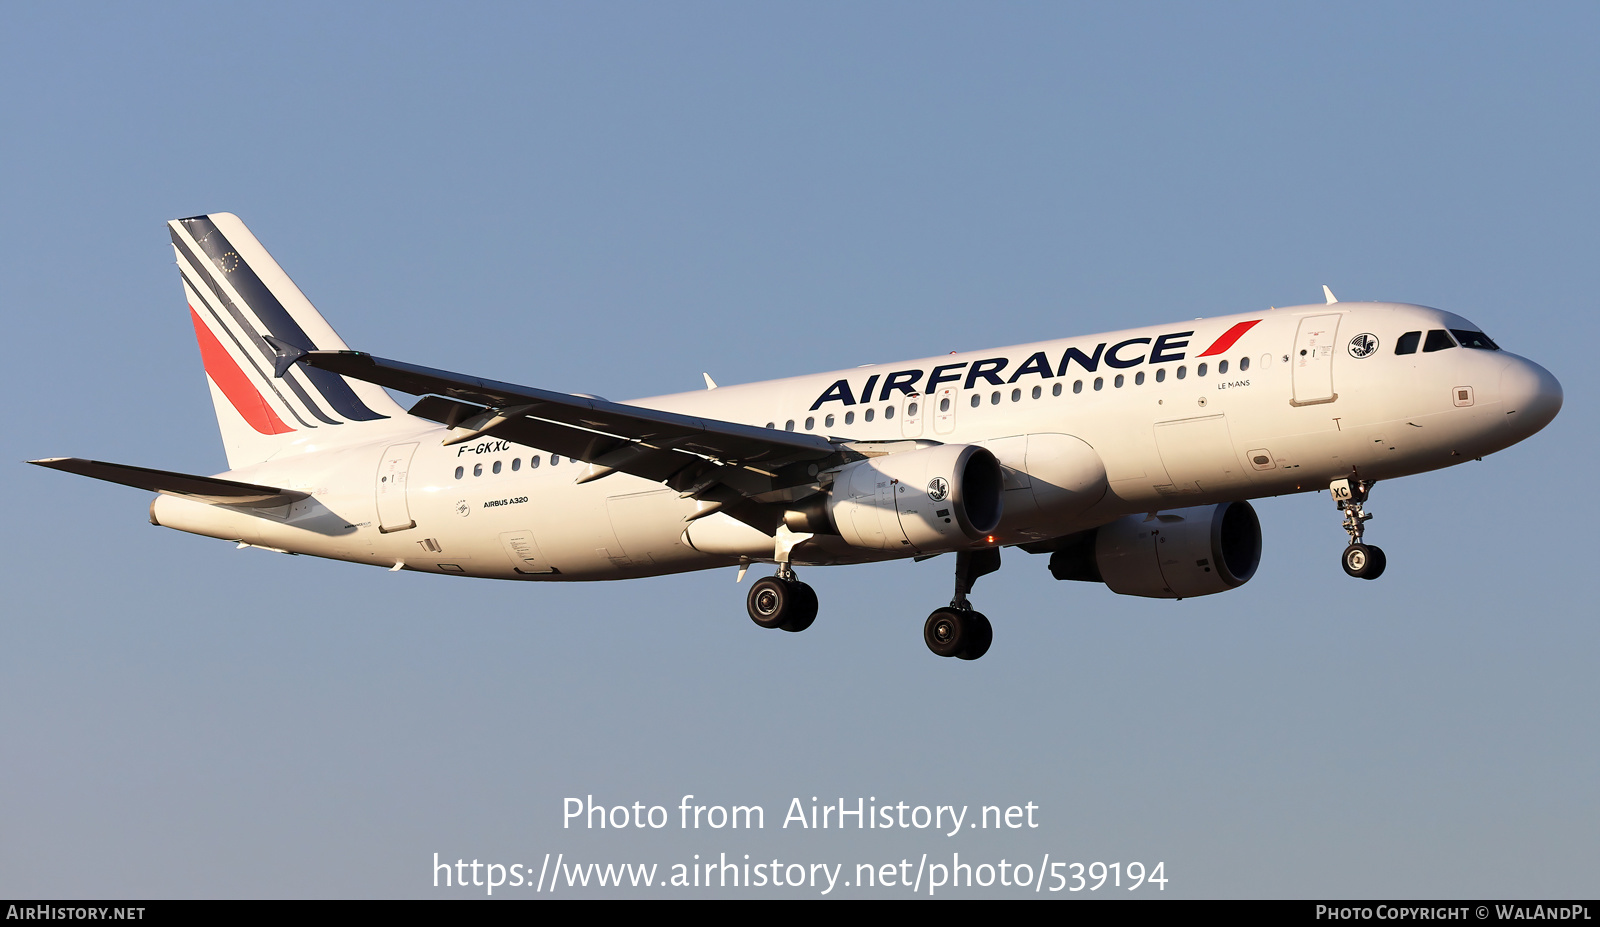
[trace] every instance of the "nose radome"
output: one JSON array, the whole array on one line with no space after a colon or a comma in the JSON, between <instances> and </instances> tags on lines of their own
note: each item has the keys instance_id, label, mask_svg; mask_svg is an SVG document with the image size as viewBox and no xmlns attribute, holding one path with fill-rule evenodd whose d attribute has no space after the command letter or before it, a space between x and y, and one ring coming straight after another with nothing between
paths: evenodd
<instances>
[{"instance_id":1,"label":"nose radome","mask_svg":"<svg viewBox=\"0 0 1600 927\"><path fill-rule=\"evenodd\" d=\"M1506 424L1522 437L1530 436L1545 427L1558 413L1563 403L1563 390L1555 377L1542 367L1523 358L1515 358L1501 371L1500 386Z\"/></svg>"}]
</instances>

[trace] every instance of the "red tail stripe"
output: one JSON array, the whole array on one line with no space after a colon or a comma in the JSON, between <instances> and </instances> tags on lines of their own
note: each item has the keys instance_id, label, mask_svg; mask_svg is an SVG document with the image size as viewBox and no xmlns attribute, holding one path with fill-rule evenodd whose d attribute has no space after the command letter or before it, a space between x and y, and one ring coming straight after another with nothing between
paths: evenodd
<instances>
[{"instance_id":1,"label":"red tail stripe","mask_svg":"<svg viewBox=\"0 0 1600 927\"><path fill-rule=\"evenodd\" d=\"M1219 354L1228 350L1249 330L1260 322L1260 319L1239 323L1230 328L1205 351L1197 356L1204 357Z\"/></svg>"},{"instance_id":2,"label":"red tail stripe","mask_svg":"<svg viewBox=\"0 0 1600 927\"><path fill-rule=\"evenodd\" d=\"M281 434L294 431L276 415L231 356L190 305L192 320L206 373L250 426L262 434Z\"/></svg>"}]
</instances>

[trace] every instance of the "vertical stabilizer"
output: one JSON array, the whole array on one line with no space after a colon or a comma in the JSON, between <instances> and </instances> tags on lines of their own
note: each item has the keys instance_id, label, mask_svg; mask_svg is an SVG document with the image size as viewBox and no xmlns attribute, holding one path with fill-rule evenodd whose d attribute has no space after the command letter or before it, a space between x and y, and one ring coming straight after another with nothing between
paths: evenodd
<instances>
[{"instance_id":1,"label":"vertical stabilizer","mask_svg":"<svg viewBox=\"0 0 1600 927\"><path fill-rule=\"evenodd\" d=\"M296 366L279 379L273 376L275 349L265 340L268 336L303 350L344 350L348 347L236 216L220 213L170 221L169 229L231 470L265 461L311 431L324 430L333 441L361 423L396 418L406 414L380 387L321 370Z\"/></svg>"}]
</instances>

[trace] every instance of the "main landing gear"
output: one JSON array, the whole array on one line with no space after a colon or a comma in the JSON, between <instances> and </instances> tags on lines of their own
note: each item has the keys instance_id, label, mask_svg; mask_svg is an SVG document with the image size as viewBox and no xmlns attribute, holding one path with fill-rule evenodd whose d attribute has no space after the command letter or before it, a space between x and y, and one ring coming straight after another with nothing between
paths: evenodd
<instances>
[{"instance_id":1,"label":"main landing gear","mask_svg":"<svg viewBox=\"0 0 1600 927\"><path fill-rule=\"evenodd\" d=\"M992 626L984 615L972 609L966 598L977 578L1000 569L1000 553L998 547L974 551L957 552L955 595L950 605L936 610L928 617L924 627L924 640L931 651L939 656L975 660L983 656L989 649L993 636Z\"/></svg>"},{"instance_id":2,"label":"main landing gear","mask_svg":"<svg viewBox=\"0 0 1600 927\"><path fill-rule=\"evenodd\" d=\"M785 526L779 525L775 538L775 557L778 567L777 575L758 580L753 584L747 597L747 610L752 621L762 628L799 632L808 629L817 617L818 599L812 587L798 580L790 562L793 547L812 535L792 532ZM740 579L745 574L741 566Z\"/></svg>"},{"instance_id":3,"label":"main landing gear","mask_svg":"<svg viewBox=\"0 0 1600 927\"><path fill-rule=\"evenodd\" d=\"M1373 515L1365 512L1363 507L1368 498L1372 483L1354 476L1332 481L1330 491L1337 506L1344 514L1343 526L1350 538L1350 543L1344 551L1341 560L1344 571L1352 577L1373 580L1382 575L1386 566L1386 557L1381 548L1363 543L1364 525Z\"/></svg>"},{"instance_id":4,"label":"main landing gear","mask_svg":"<svg viewBox=\"0 0 1600 927\"><path fill-rule=\"evenodd\" d=\"M754 583L747 597L747 610L753 622L764 628L800 632L810 627L817 615L818 599L812 587L796 579L793 570L785 565L778 575L760 579Z\"/></svg>"}]
</instances>

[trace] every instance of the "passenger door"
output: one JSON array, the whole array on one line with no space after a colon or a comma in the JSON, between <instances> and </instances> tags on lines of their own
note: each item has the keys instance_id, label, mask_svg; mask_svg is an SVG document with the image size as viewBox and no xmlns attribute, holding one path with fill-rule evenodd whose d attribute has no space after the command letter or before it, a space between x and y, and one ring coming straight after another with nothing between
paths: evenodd
<instances>
[{"instance_id":1,"label":"passenger door","mask_svg":"<svg viewBox=\"0 0 1600 927\"><path fill-rule=\"evenodd\" d=\"M1291 360L1294 395L1291 404L1297 406L1331 402L1338 398L1333 386L1332 369L1335 342L1340 315L1330 314L1303 318L1300 323Z\"/></svg>"}]
</instances>

